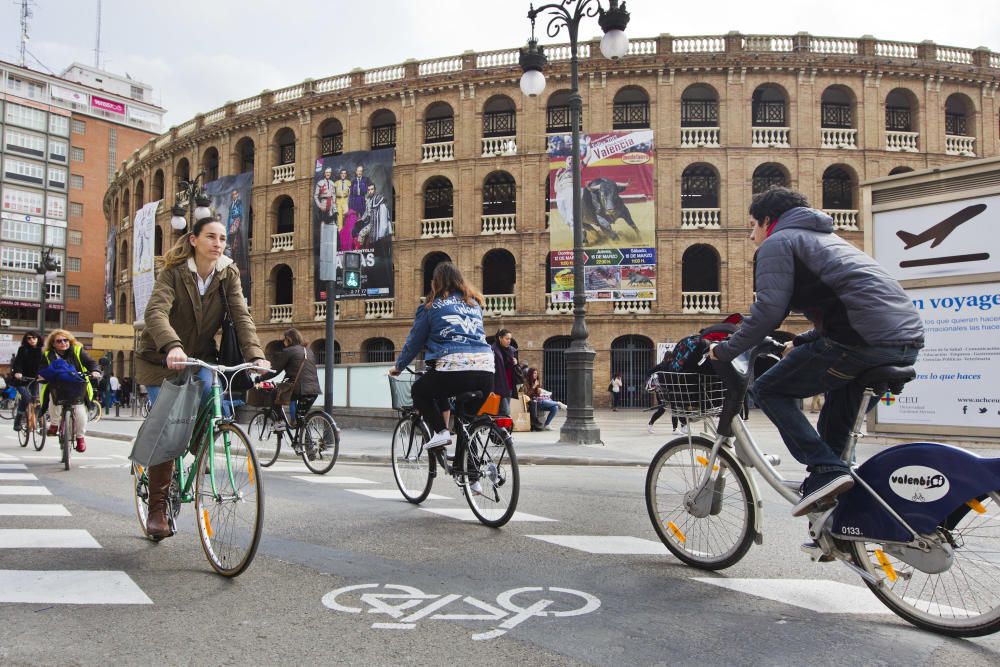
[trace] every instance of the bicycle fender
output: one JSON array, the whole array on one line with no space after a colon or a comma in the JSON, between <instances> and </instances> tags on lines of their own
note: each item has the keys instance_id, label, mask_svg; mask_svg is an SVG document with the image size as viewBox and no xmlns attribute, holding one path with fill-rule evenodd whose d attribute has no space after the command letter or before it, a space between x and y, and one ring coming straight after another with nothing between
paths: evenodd
<instances>
[{"instance_id":1,"label":"bicycle fender","mask_svg":"<svg viewBox=\"0 0 1000 667\"><path fill-rule=\"evenodd\" d=\"M969 502L990 492L1000 490L1000 459L984 458L961 448L939 443L917 442L894 446L873 456L856 470L857 475L918 533L928 534L959 510L953 520L975 507ZM907 529L872 498L862 484L856 484L852 489L840 496L831 520L831 532L836 536L907 542L913 538Z\"/></svg>"}]
</instances>

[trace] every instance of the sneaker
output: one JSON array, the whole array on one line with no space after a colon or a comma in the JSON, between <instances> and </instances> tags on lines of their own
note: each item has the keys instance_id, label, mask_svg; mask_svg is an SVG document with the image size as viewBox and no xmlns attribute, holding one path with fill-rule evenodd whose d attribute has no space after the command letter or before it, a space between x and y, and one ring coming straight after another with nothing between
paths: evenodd
<instances>
[{"instance_id":1,"label":"sneaker","mask_svg":"<svg viewBox=\"0 0 1000 667\"><path fill-rule=\"evenodd\" d=\"M86 446L84 437L78 437L76 440L76 445L75 447L76 451L82 453L86 451Z\"/></svg>"},{"instance_id":2,"label":"sneaker","mask_svg":"<svg viewBox=\"0 0 1000 667\"><path fill-rule=\"evenodd\" d=\"M50 436L54 436L58 435L58 426L54 424L50 424L48 428L47 435Z\"/></svg>"},{"instance_id":3,"label":"sneaker","mask_svg":"<svg viewBox=\"0 0 1000 667\"><path fill-rule=\"evenodd\" d=\"M474 481L476 482L471 483L468 488L472 495L482 495L482 487L479 481Z\"/></svg>"},{"instance_id":4,"label":"sneaker","mask_svg":"<svg viewBox=\"0 0 1000 667\"><path fill-rule=\"evenodd\" d=\"M560 408L564 410L568 409L567 403L559 402L557 403Z\"/></svg>"},{"instance_id":5,"label":"sneaker","mask_svg":"<svg viewBox=\"0 0 1000 667\"><path fill-rule=\"evenodd\" d=\"M690 434L690 428L686 425L684 425L680 427L679 432L680 433L685 435Z\"/></svg>"},{"instance_id":6,"label":"sneaker","mask_svg":"<svg viewBox=\"0 0 1000 667\"><path fill-rule=\"evenodd\" d=\"M647 433L651 434L654 433L654 426L652 425L648 425L647 428Z\"/></svg>"},{"instance_id":7,"label":"sneaker","mask_svg":"<svg viewBox=\"0 0 1000 667\"><path fill-rule=\"evenodd\" d=\"M451 443L451 433L446 429L434 434L431 438L425 445L425 449L430 450L445 447Z\"/></svg>"},{"instance_id":8,"label":"sneaker","mask_svg":"<svg viewBox=\"0 0 1000 667\"><path fill-rule=\"evenodd\" d=\"M831 499L853 487L854 481L850 474L845 470L840 470L831 472L811 473L805 480L800 488L803 498L792 508L792 515L796 517L808 514L815 504L821 501Z\"/></svg>"},{"instance_id":9,"label":"sneaker","mask_svg":"<svg viewBox=\"0 0 1000 667\"><path fill-rule=\"evenodd\" d=\"M552 431L552 427L548 425L544 425L541 430L544 431Z\"/></svg>"},{"instance_id":10,"label":"sneaker","mask_svg":"<svg viewBox=\"0 0 1000 667\"><path fill-rule=\"evenodd\" d=\"M14 422L13 427L15 432L21 431L21 423L22 415L18 414L14 418Z\"/></svg>"}]
</instances>

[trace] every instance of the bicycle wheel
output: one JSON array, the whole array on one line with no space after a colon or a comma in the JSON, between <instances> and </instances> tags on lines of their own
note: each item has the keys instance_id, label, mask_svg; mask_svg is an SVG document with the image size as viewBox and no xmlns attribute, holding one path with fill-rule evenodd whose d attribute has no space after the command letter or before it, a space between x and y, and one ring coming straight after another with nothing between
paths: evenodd
<instances>
[{"instance_id":1,"label":"bicycle wheel","mask_svg":"<svg viewBox=\"0 0 1000 667\"><path fill-rule=\"evenodd\" d=\"M514 514L519 496L519 470L511 438L506 432L491 422L477 427L470 433L468 451L462 464L469 486L477 480L482 488L481 494L473 493L468 486L463 487L468 504L481 523L491 527L500 527L507 523Z\"/></svg>"},{"instance_id":2,"label":"bicycle wheel","mask_svg":"<svg viewBox=\"0 0 1000 667\"><path fill-rule=\"evenodd\" d=\"M48 415L39 408L35 420L35 427L32 431L32 440L35 451L41 451L44 446L46 440L48 427ZM35 409L30 407L28 409Z\"/></svg>"},{"instance_id":3,"label":"bicycle wheel","mask_svg":"<svg viewBox=\"0 0 1000 667\"><path fill-rule=\"evenodd\" d=\"M1000 490L962 504L937 527L932 536L952 550L951 563L943 572L927 573L901 560L892 553L894 547L870 542L853 542L853 562L878 580L876 584L865 582L875 595L892 611L915 626L949 636L962 637L980 636L1000 631L1000 543Z\"/></svg>"},{"instance_id":4,"label":"bicycle wheel","mask_svg":"<svg viewBox=\"0 0 1000 667\"><path fill-rule=\"evenodd\" d=\"M0 403L0 417L8 420L13 419L16 409L17 400L11 399L3 399Z\"/></svg>"},{"instance_id":5,"label":"bicycle wheel","mask_svg":"<svg viewBox=\"0 0 1000 667\"><path fill-rule=\"evenodd\" d=\"M34 420L28 417L32 414L33 407L29 404L21 418L21 428L18 432L18 439L21 447L26 447L28 443L32 438L32 433L34 425Z\"/></svg>"},{"instance_id":6,"label":"bicycle wheel","mask_svg":"<svg viewBox=\"0 0 1000 667\"><path fill-rule=\"evenodd\" d=\"M302 452L302 458L308 469L317 474L325 474L334 466L339 452L339 434L334 421L327 413L319 411L310 413L303 424L301 434L303 447Z\"/></svg>"},{"instance_id":7,"label":"bicycle wheel","mask_svg":"<svg viewBox=\"0 0 1000 667\"><path fill-rule=\"evenodd\" d=\"M88 420L91 424L100 421L103 414L102 408L99 402L95 401L87 406Z\"/></svg>"},{"instance_id":8,"label":"bicycle wheel","mask_svg":"<svg viewBox=\"0 0 1000 667\"><path fill-rule=\"evenodd\" d=\"M222 424L216 428L214 441L206 444L199 456L195 467L196 481L195 506L198 532L205 554L213 568L222 576L233 577L245 571L254 558L260 540L263 524L264 500L260 466L248 438L240 427L234 424ZM210 457L213 462L214 475L210 476L204 472ZM213 494L212 481L214 476L216 490ZM229 444L227 456L226 440Z\"/></svg>"},{"instance_id":9,"label":"bicycle wheel","mask_svg":"<svg viewBox=\"0 0 1000 667\"><path fill-rule=\"evenodd\" d=\"M74 420L72 410L65 410L63 413L61 427L59 434L59 438L62 452L62 460L65 470L70 470L70 452L74 429Z\"/></svg>"},{"instance_id":10,"label":"bicycle wheel","mask_svg":"<svg viewBox=\"0 0 1000 667\"><path fill-rule=\"evenodd\" d=\"M273 433L273 420L267 411L257 413L251 420L247 428L247 434L251 444L257 454L261 466L268 467L277 460L281 444L280 435Z\"/></svg>"},{"instance_id":11,"label":"bicycle wheel","mask_svg":"<svg viewBox=\"0 0 1000 667\"><path fill-rule=\"evenodd\" d=\"M149 484L144 467L138 464L133 462L130 467L130 475L132 479L136 514L143 532L147 536Z\"/></svg>"},{"instance_id":12,"label":"bicycle wheel","mask_svg":"<svg viewBox=\"0 0 1000 667\"><path fill-rule=\"evenodd\" d=\"M392 469L398 488L405 499L412 503L419 504L427 498L432 486L435 463L432 457L428 456L423 444L430 438L423 424L416 416L411 417L407 416L400 419L393 432L391 447Z\"/></svg>"},{"instance_id":13,"label":"bicycle wheel","mask_svg":"<svg viewBox=\"0 0 1000 667\"><path fill-rule=\"evenodd\" d=\"M149 401L145 401L140 403L139 407L139 411L140 415L144 418L148 416L149 412L151 406Z\"/></svg>"},{"instance_id":14,"label":"bicycle wheel","mask_svg":"<svg viewBox=\"0 0 1000 667\"><path fill-rule=\"evenodd\" d=\"M756 513L746 472L727 450L720 451L706 492L711 495L698 503L691 492L702 479L713 445L712 441L701 437L682 437L666 443L654 456L647 473L645 491L648 514L661 541L677 558L692 566L708 570L717 570L731 566L743 557L753 542Z\"/></svg>"}]
</instances>

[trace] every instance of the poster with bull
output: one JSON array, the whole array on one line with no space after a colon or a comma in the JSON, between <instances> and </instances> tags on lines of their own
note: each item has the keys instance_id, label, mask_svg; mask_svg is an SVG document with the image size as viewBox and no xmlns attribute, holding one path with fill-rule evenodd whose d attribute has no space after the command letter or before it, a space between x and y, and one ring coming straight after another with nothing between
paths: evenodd
<instances>
[{"instance_id":1,"label":"poster with bull","mask_svg":"<svg viewBox=\"0 0 1000 667\"><path fill-rule=\"evenodd\" d=\"M352 251L361 253L361 283L359 289L347 290L340 283L336 294L337 298L390 298L394 292L392 245L394 196L392 173L394 150L390 148L370 151L357 151L316 159L311 193L313 220L313 246L318 249L331 234L336 235L338 284L341 280L343 252ZM326 283L320 280L320 255L317 251L314 258L315 300L325 300Z\"/></svg>"},{"instance_id":2,"label":"poster with bull","mask_svg":"<svg viewBox=\"0 0 1000 667\"><path fill-rule=\"evenodd\" d=\"M253 172L249 171L240 174L225 176L205 184L204 188L206 193L211 199L211 208L226 228L227 240L225 254L232 259L240 271L244 297L249 304L252 285L249 258L248 234L252 220L250 204L253 181Z\"/></svg>"},{"instance_id":3,"label":"poster with bull","mask_svg":"<svg viewBox=\"0 0 1000 667\"><path fill-rule=\"evenodd\" d=\"M581 218L584 235L583 246L586 259L584 269L585 292L588 300L656 300L656 269L653 130L638 130L597 133L582 135L579 158L581 167ZM558 135L549 138L550 189L548 194L550 203L551 283L549 287L553 301L571 301L573 293L573 236L572 213L574 160L570 135Z\"/></svg>"}]
</instances>

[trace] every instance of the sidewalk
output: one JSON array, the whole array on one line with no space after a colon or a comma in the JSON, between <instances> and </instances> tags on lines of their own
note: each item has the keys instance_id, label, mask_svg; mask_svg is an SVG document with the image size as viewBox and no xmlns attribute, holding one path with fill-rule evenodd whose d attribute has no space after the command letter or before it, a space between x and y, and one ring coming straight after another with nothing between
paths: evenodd
<instances>
[{"instance_id":1,"label":"sidewalk","mask_svg":"<svg viewBox=\"0 0 1000 667\"><path fill-rule=\"evenodd\" d=\"M554 422L552 431L514 433L514 442L519 462L528 465L554 464L577 465L646 466L661 446L675 436L671 431L669 415L665 415L655 425L653 434L647 434L647 424L650 413L637 410L612 411L604 408L594 413L604 445L559 444L559 428L565 419L562 411ZM338 460L358 462L389 463L391 432L353 429L343 429ZM802 468L788 453L774 425L759 410L752 410L748 424L756 442L764 452L780 456L784 470ZM87 430L90 436L128 441L135 437L142 419L106 416ZM879 437L868 437L861 440L858 450L858 460L864 460L885 447L900 441ZM986 457L1000 456L1000 444L956 443ZM282 458L294 458L291 449L282 447ZM818 416L806 413L812 421ZM700 431L696 424L695 433Z\"/></svg>"}]
</instances>

